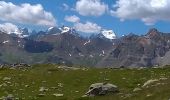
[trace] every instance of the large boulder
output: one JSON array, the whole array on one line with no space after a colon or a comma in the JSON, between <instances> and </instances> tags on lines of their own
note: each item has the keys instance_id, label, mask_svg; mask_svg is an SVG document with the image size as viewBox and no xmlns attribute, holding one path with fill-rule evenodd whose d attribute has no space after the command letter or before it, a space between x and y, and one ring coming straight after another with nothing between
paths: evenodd
<instances>
[{"instance_id":1,"label":"large boulder","mask_svg":"<svg viewBox=\"0 0 170 100\"><path fill-rule=\"evenodd\" d=\"M88 92L84 95L88 96L92 96L105 95L109 93L115 93L119 92L119 91L117 86L109 83L97 83L93 84L90 86Z\"/></svg>"}]
</instances>

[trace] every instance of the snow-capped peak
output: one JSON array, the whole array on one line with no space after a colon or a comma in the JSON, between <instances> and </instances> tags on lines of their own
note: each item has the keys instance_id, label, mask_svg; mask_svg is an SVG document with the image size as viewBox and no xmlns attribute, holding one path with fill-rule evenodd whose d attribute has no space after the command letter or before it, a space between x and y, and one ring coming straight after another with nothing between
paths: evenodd
<instances>
[{"instance_id":1,"label":"snow-capped peak","mask_svg":"<svg viewBox=\"0 0 170 100\"><path fill-rule=\"evenodd\" d=\"M105 38L113 40L114 39L116 39L116 34L112 31L114 30L102 30L101 33Z\"/></svg>"},{"instance_id":2,"label":"snow-capped peak","mask_svg":"<svg viewBox=\"0 0 170 100\"><path fill-rule=\"evenodd\" d=\"M21 38L24 38L29 36L29 33L27 28L18 28L14 31L9 33L9 34L17 36Z\"/></svg>"},{"instance_id":3,"label":"snow-capped peak","mask_svg":"<svg viewBox=\"0 0 170 100\"><path fill-rule=\"evenodd\" d=\"M66 33L70 31L72 29L69 27L64 27L60 28L62 32L60 33Z\"/></svg>"},{"instance_id":4,"label":"snow-capped peak","mask_svg":"<svg viewBox=\"0 0 170 100\"><path fill-rule=\"evenodd\" d=\"M52 27L48 28L47 32L45 33L47 34L58 35L62 34L67 33L77 36L79 36L79 35L74 28L65 26L63 26L59 28L57 27Z\"/></svg>"},{"instance_id":5,"label":"snow-capped peak","mask_svg":"<svg viewBox=\"0 0 170 100\"><path fill-rule=\"evenodd\" d=\"M54 35L66 33L71 32L72 28L63 26L63 27L58 28L56 27L52 27L48 28L47 33L48 34L54 34Z\"/></svg>"},{"instance_id":6,"label":"snow-capped peak","mask_svg":"<svg viewBox=\"0 0 170 100\"><path fill-rule=\"evenodd\" d=\"M5 24L0 24L0 31L4 32L4 33L12 35L23 38L24 37L28 36L29 35L28 30L27 28L17 28L19 27L11 23L3 23Z\"/></svg>"}]
</instances>

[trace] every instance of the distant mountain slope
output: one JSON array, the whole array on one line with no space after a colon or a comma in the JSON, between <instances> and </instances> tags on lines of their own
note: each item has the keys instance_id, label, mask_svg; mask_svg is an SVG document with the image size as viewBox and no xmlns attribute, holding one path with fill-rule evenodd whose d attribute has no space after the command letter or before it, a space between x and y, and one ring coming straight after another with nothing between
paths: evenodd
<instances>
[{"instance_id":1,"label":"distant mountain slope","mask_svg":"<svg viewBox=\"0 0 170 100\"><path fill-rule=\"evenodd\" d=\"M62 28L52 27L46 31L34 32L34 34L29 33L27 28L22 29L22 35L9 34L1 31L0 44L0 63L15 63L20 62L32 64L39 63L52 63L72 65L88 66L105 67L148 67L166 65L170 64L168 60L170 57L170 34L166 33L162 33L155 29L150 29L146 35L139 36L134 34L130 34L119 38L116 37L115 33L111 30L105 30L101 31L98 35L93 35L88 38L83 37L73 28L63 26ZM22 36L27 35L26 38Z\"/></svg>"},{"instance_id":2,"label":"distant mountain slope","mask_svg":"<svg viewBox=\"0 0 170 100\"><path fill-rule=\"evenodd\" d=\"M120 43L116 44L115 43L115 48L108 54L107 58L103 58L99 64L97 65L108 66L108 67L115 66L122 66L139 67L149 67L154 66L170 64L166 61L168 60L161 60L160 58L168 57L170 53L166 53L170 51L170 45L169 43L170 39L169 34L162 33L155 29L151 29L147 34L143 36L139 36L132 34L120 38Z\"/></svg>"}]
</instances>

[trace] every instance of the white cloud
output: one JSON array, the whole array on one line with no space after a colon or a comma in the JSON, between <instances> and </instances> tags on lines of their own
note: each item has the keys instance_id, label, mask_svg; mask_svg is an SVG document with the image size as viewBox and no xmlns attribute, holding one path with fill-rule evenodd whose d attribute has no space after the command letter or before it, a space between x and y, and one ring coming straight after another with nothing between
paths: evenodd
<instances>
[{"instance_id":1,"label":"white cloud","mask_svg":"<svg viewBox=\"0 0 170 100\"><path fill-rule=\"evenodd\" d=\"M80 18L75 15L71 15L73 16L67 16L65 17L65 21L66 21L70 22L75 23L80 21Z\"/></svg>"},{"instance_id":2,"label":"white cloud","mask_svg":"<svg viewBox=\"0 0 170 100\"><path fill-rule=\"evenodd\" d=\"M64 2L62 5L62 9L65 10L69 10L70 7L66 4Z\"/></svg>"},{"instance_id":3,"label":"white cloud","mask_svg":"<svg viewBox=\"0 0 170 100\"><path fill-rule=\"evenodd\" d=\"M170 21L170 1L168 0L118 0L114 6L116 10L111 10L111 14L114 16L116 16L122 20L131 19L139 19L146 23L144 24L151 25L161 20L162 21Z\"/></svg>"},{"instance_id":4,"label":"white cloud","mask_svg":"<svg viewBox=\"0 0 170 100\"><path fill-rule=\"evenodd\" d=\"M107 11L108 7L108 6L99 0L78 0L76 3L76 8L75 8L77 12L81 15L86 16L101 16L102 15Z\"/></svg>"},{"instance_id":5,"label":"white cloud","mask_svg":"<svg viewBox=\"0 0 170 100\"><path fill-rule=\"evenodd\" d=\"M43 25L52 26L56 25L56 21L52 14L52 13L45 11L43 7L39 4L33 5L26 3L20 5L16 5L10 2L0 1L0 20L7 21L17 22L26 24L30 24Z\"/></svg>"},{"instance_id":6,"label":"white cloud","mask_svg":"<svg viewBox=\"0 0 170 100\"><path fill-rule=\"evenodd\" d=\"M17 32L19 30L17 26L11 23L3 23L5 24L0 24L0 31L4 32L8 34L10 34L12 32Z\"/></svg>"},{"instance_id":7,"label":"white cloud","mask_svg":"<svg viewBox=\"0 0 170 100\"><path fill-rule=\"evenodd\" d=\"M76 30L84 33L99 33L101 31L101 27L94 23L90 22L85 22L87 23L76 23L74 26Z\"/></svg>"}]
</instances>

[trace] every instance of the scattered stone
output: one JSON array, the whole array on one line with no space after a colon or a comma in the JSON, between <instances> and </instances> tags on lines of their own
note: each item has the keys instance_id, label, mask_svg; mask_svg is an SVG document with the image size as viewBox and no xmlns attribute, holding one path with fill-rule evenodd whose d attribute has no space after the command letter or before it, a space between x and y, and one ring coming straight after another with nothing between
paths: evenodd
<instances>
[{"instance_id":1,"label":"scattered stone","mask_svg":"<svg viewBox=\"0 0 170 100\"><path fill-rule=\"evenodd\" d=\"M88 71L88 68L82 68L83 71Z\"/></svg>"},{"instance_id":2,"label":"scattered stone","mask_svg":"<svg viewBox=\"0 0 170 100\"><path fill-rule=\"evenodd\" d=\"M60 97L64 96L64 94L62 94L54 93L53 96Z\"/></svg>"},{"instance_id":3,"label":"scattered stone","mask_svg":"<svg viewBox=\"0 0 170 100\"><path fill-rule=\"evenodd\" d=\"M49 87L52 89L57 89L57 87Z\"/></svg>"},{"instance_id":4,"label":"scattered stone","mask_svg":"<svg viewBox=\"0 0 170 100\"><path fill-rule=\"evenodd\" d=\"M156 83L155 85L151 85L153 86L164 85L168 83Z\"/></svg>"},{"instance_id":5,"label":"scattered stone","mask_svg":"<svg viewBox=\"0 0 170 100\"><path fill-rule=\"evenodd\" d=\"M30 68L32 66L24 63L17 63L15 64L8 65L12 68L16 68L20 69L25 68Z\"/></svg>"},{"instance_id":6,"label":"scattered stone","mask_svg":"<svg viewBox=\"0 0 170 100\"><path fill-rule=\"evenodd\" d=\"M75 91L77 93L80 91Z\"/></svg>"},{"instance_id":7,"label":"scattered stone","mask_svg":"<svg viewBox=\"0 0 170 100\"><path fill-rule=\"evenodd\" d=\"M48 91L48 89L44 87L40 87L39 92L44 92Z\"/></svg>"},{"instance_id":8,"label":"scattered stone","mask_svg":"<svg viewBox=\"0 0 170 100\"><path fill-rule=\"evenodd\" d=\"M129 94L125 94L124 99L128 98L132 96L132 94L128 93Z\"/></svg>"},{"instance_id":9,"label":"scattered stone","mask_svg":"<svg viewBox=\"0 0 170 100\"><path fill-rule=\"evenodd\" d=\"M152 94L148 94L145 96L149 97L153 95Z\"/></svg>"},{"instance_id":10,"label":"scattered stone","mask_svg":"<svg viewBox=\"0 0 170 100\"><path fill-rule=\"evenodd\" d=\"M23 89L18 89L21 91L23 91Z\"/></svg>"},{"instance_id":11,"label":"scattered stone","mask_svg":"<svg viewBox=\"0 0 170 100\"><path fill-rule=\"evenodd\" d=\"M14 96L12 94L8 94L7 98L6 96L4 100L14 100Z\"/></svg>"},{"instance_id":12,"label":"scattered stone","mask_svg":"<svg viewBox=\"0 0 170 100\"><path fill-rule=\"evenodd\" d=\"M0 85L0 87L6 87L7 85L8 84L4 83Z\"/></svg>"},{"instance_id":13,"label":"scattered stone","mask_svg":"<svg viewBox=\"0 0 170 100\"><path fill-rule=\"evenodd\" d=\"M42 83L46 83L48 81L42 81Z\"/></svg>"},{"instance_id":14,"label":"scattered stone","mask_svg":"<svg viewBox=\"0 0 170 100\"><path fill-rule=\"evenodd\" d=\"M5 77L4 76L3 81L7 81L12 79L9 77Z\"/></svg>"},{"instance_id":15,"label":"scattered stone","mask_svg":"<svg viewBox=\"0 0 170 100\"><path fill-rule=\"evenodd\" d=\"M118 87L115 85L108 83L94 83L96 84L92 84L89 89L89 91L84 95L91 96L104 95L106 95L108 93L115 93L119 92Z\"/></svg>"},{"instance_id":16,"label":"scattered stone","mask_svg":"<svg viewBox=\"0 0 170 100\"><path fill-rule=\"evenodd\" d=\"M86 95L82 95L84 96L80 96L84 98L85 97L89 97Z\"/></svg>"},{"instance_id":17,"label":"scattered stone","mask_svg":"<svg viewBox=\"0 0 170 100\"><path fill-rule=\"evenodd\" d=\"M0 100L4 100L5 98L5 96L1 96L3 97L0 97Z\"/></svg>"},{"instance_id":18,"label":"scattered stone","mask_svg":"<svg viewBox=\"0 0 170 100\"><path fill-rule=\"evenodd\" d=\"M10 84L12 83L8 81L5 83Z\"/></svg>"},{"instance_id":19,"label":"scattered stone","mask_svg":"<svg viewBox=\"0 0 170 100\"><path fill-rule=\"evenodd\" d=\"M158 79L153 79L146 81L143 85L142 87L145 88L143 87L147 87L147 86L159 81Z\"/></svg>"},{"instance_id":20,"label":"scattered stone","mask_svg":"<svg viewBox=\"0 0 170 100\"><path fill-rule=\"evenodd\" d=\"M136 84L139 86L141 86L141 84Z\"/></svg>"},{"instance_id":21,"label":"scattered stone","mask_svg":"<svg viewBox=\"0 0 170 100\"><path fill-rule=\"evenodd\" d=\"M139 88L134 88L133 92L141 91L143 89Z\"/></svg>"},{"instance_id":22,"label":"scattered stone","mask_svg":"<svg viewBox=\"0 0 170 100\"><path fill-rule=\"evenodd\" d=\"M25 85L25 87L29 87L29 85Z\"/></svg>"},{"instance_id":23,"label":"scattered stone","mask_svg":"<svg viewBox=\"0 0 170 100\"><path fill-rule=\"evenodd\" d=\"M63 87L63 83L58 83L58 87Z\"/></svg>"},{"instance_id":24,"label":"scattered stone","mask_svg":"<svg viewBox=\"0 0 170 100\"><path fill-rule=\"evenodd\" d=\"M167 80L168 78L163 77L158 80Z\"/></svg>"},{"instance_id":25,"label":"scattered stone","mask_svg":"<svg viewBox=\"0 0 170 100\"><path fill-rule=\"evenodd\" d=\"M21 100L19 98L15 98L15 100Z\"/></svg>"},{"instance_id":26,"label":"scattered stone","mask_svg":"<svg viewBox=\"0 0 170 100\"><path fill-rule=\"evenodd\" d=\"M58 66L57 68L67 71L68 70L80 70L82 68L74 67L62 66Z\"/></svg>"}]
</instances>

